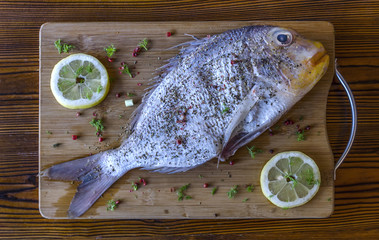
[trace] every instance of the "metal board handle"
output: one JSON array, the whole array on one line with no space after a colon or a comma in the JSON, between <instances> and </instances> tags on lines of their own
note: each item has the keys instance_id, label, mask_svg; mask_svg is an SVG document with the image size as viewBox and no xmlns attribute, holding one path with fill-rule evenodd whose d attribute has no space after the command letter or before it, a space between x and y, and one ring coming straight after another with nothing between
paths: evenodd
<instances>
[{"instance_id":1,"label":"metal board handle","mask_svg":"<svg viewBox=\"0 0 379 240\"><path fill-rule=\"evenodd\" d=\"M337 68L337 59L335 59L335 72L337 77L347 94L350 104L352 113L351 118L352 118L352 122L350 136L349 140L345 149L343 153L337 162L334 169L334 180L336 180L336 172L338 168L342 163L346 157L352 146L353 142L355 138L357 125L357 112L356 105L353 94L348 84L340 73Z\"/></svg>"}]
</instances>

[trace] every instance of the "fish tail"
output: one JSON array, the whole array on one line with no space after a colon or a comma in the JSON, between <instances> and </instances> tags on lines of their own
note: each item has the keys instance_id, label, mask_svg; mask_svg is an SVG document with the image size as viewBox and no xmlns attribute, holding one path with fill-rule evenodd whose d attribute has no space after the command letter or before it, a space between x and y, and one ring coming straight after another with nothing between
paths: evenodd
<instances>
[{"instance_id":1,"label":"fish tail","mask_svg":"<svg viewBox=\"0 0 379 240\"><path fill-rule=\"evenodd\" d=\"M81 181L81 182L77 188L77 192L71 202L68 212L68 218L75 218L80 216L87 211L102 194L116 181L123 175L114 175L105 173L100 164L102 159L106 156L105 152L102 152L95 155L55 165L41 172L41 177L47 177L54 180Z\"/></svg>"}]
</instances>

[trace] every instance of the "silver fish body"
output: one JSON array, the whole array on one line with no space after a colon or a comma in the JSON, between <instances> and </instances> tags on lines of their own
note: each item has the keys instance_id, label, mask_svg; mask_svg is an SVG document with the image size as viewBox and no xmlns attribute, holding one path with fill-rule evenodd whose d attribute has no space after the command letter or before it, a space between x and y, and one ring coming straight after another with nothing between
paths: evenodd
<instances>
[{"instance_id":1,"label":"silver fish body","mask_svg":"<svg viewBox=\"0 0 379 240\"><path fill-rule=\"evenodd\" d=\"M327 69L329 58L321 44L303 38L292 30L269 26L249 26L191 42L163 68L157 80L156 86L145 96L132 121L131 133L118 149L110 150L93 156L56 165L44 171L44 175L57 180L75 180L82 181L70 205L69 217L77 217L84 213L98 198L107 189L119 178L131 169L139 168L167 173L172 173L186 171L214 158L223 161L233 155L237 149L251 141L271 126L315 85Z\"/></svg>"}]
</instances>

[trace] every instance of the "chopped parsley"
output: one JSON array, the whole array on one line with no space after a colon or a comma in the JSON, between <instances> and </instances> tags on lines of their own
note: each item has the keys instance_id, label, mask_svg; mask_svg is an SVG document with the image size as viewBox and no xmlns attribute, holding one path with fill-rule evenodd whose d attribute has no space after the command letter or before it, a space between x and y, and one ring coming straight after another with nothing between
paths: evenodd
<instances>
[{"instance_id":1,"label":"chopped parsley","mask_svg":"<svg viewBox=\"0 0 379 240\"><path fill-rule=\"evenodd\" d=\"M113 44L103 49L106 51L108 57L112 57L112 56L116 51L117 50L114 46Z\"/></svg>"},{"instance_id":2,"label":"chopped parsley","mask_svg":"<svg viewBox=\"0 0 379 240\"><path fill-rule=\"evenodd\" d=\"M191 196L186 195L185 192L188 188L190 185L191 184L187 184L183 186L176 191L178 197L178 201L182 201L184 198L187 199L191 199Z\"/></svg>"},{"instance_id":3,"label":"chopped parsley","mask_svg":"<svg viewBox=\"0 0 379 240\"><path fill-rule=\"evenodd\" d=\"M292 188L296 188L295 187L298 183L298 182L294 177L287 173L284 177L287 179L287 182L292 181Z\"/></svg>"},{"instance_id":4,"label":"chopped parsley","mask_svg":"<svg viewBox=\"0 0 379 240\"><path fill-rule=\"evenodd\" d=\"M241 202L247 202L249 199L250 198L246 198Z\"/></svg>"},{"instance_id":5,"label":"chopped parsley","mask_svg":"<svg viewBox=\"0 0 379 240\"><path fill-rule=\"evenodd\" d=\"M315 180L314 175L314 173L312 169L307 169L305 177L305 179L308 185L311 185L320 184L320 183L319 179Z\"/></svg>"},{"instance_id":6,"label":"chopped parsley","mask_svg":"<svg viewBox=\"0 0 379 240\"><path fill-rule=\"evenodd\" d=\"M101 130L102 132L104 128L102 120L100 119L93 118L89 123L94 127L96 128L96 133L94 134L97 134L101 132Z\"/></svg>"},{"instance_id":7,"label":"chopped parsley","mask_svg":"<svg viewBox=\"0 0 379 240\"><path fill-rule=\"evenodd\" d=\"M61 52L67 53L72 49L75 47L73 45L65 44L67 43L62 43L60 39L59 39L54 42L55 47L58 51L59 54L63 53Z\"/></svg>"},{"instance_id":8,"label":"chopped parsley","mask_svg":"<svg viewBox=\"0 0 379 240\"><path fill-rule=\"evenodd\" d=\"M107 203L107 211L114 211L117 207L120 201L119 200L115 201L112 199L113 200L109 200Z\"/></svg>"},{"instance_id":9,"label":"chopped parsley","mask_svg":"<svg viewBox=\"0 0 379 240\"><path fill-rule=\"evenodd\" d=\"M132 97L136 95L133 93L129 93L129 91L126 95L129 97Z\"/></svg>"},{"instance_id":10,"label":"chopped parsley","mask_svg":"<svg viewBox=\"0 0 379 240\"><path fill-rule=\"evenodd\" d=\"M102 86L101 85L99 86L98 87L96 92L99 93L103 90Z\"/></svg>"},{"instance_id":11,"label":"chopped parsley","mask_svg":"<svg viewBox=\"0 0 379 240\"><path fill-rule=\"evenodd\" d=\"M129 75L131 77L133 77L129 68L125 63L123 66L122 64L123 69L119 72L121 73L125 73Z\"/></svg>"},{"instance_id":12,"label":"chopped parsley","mask_svg":"<svg viewBox=\"0 0 379 240\"><path fill-rule=\"evenodd\" d=\"M46 129L46 133L51 135L53 133L51 131L47 130Z\"/></svg>"},{"instance_id":13,"label":"chopped parsley","mask_svg":"<svg viewBox=\"0 0 379 240\"><path fill-rule=\"evenodd\" d=\"M138 184L134 182L133 181L132 186L133 190L136 191L138 190Z\"/></svg>"},{"instance_id":14,"label":"chopped parsley","mask_svg":"<svg viewBox=\"0 0 379 240\"><path fill-rule=\"evenodd\" d=\"M77 77L83 72L84 67L82 66L80 66L76 71L75 73ZM84 81L84 79L81 79L81 83L85 82Z\"/></svg>"},{"instance_id":15,"label":"chopped parsley","mask_svg":"<svg viewBox=\"0 0 379 240\"><path fill-rule=\"evenodd\" d=\"M91 73L93 70L92 66L90 64L86 66L85 70L89 73Z\"/></svg>"},{"instance_id":16,"label":"chopped parsley","mask_svg":"<svg viewBox=\"0 0 379 240\"><path fill-rule=\"evenodd\" d=\"M297 141L304 141L305 139L305 135L303 131L299 132L298 130L296 133L297 137Z\"/></svg>"},{"instance_id":17,"label":"chopped parsley","mask_svg":"<svg viewBox=\"0 0 379 240\"><path fill-rule=\"evenodd\" d=\"M212 196L213 195L217 192L218 188L219 187L214 187L211 192Z\"/></svg>"},{"instance_id":18,"label":"chopped parsley","mask_svg":"<svg viewBox=\"0 0 379 240\"><path fill-rule=\"evenodd\" d=\"M247 147L247 148L252 159L254 159L256 154L258 153L262 153L263 152L262 149L259 149L254 146L250 147L252 148Z\"/></svg>"},{"instance_id":19,"label":"chopped parsley","mask_svg":"<svg viewBox=\"0 0 379 240\"><path fill-rule=\"evenodd\" d=\"M223 103L222 106L223 104L223 108L222 112L223 114L229 112L230 108L225 106Z\"/></svg>"},{"instance_id":20,"label":"chopped parsley","mask_svg":"<svg viewBox=\"0 0 379 240\"><path fill-rule=\"evenodd\" d=\"M234 198L235 196L238 192L238 185L234 185L227 193L229 199Z\"/></svg>"},{"instance_id":21,"label":"chopped parsley","mask_svg":"<svg viewBox=\"0 0 379 240\"><path fill-rule=\"evenodd\" d=\"M138 45L139 47L144 48L147 52L148 49L147 48L148 40L145 38L141 41L140 42Z\"/></svg>"},{"instance_id":22,"label":"chopped parsley","mask_svg":"<svg viewBox=\"0 0 379 240\"><path fill-rule=\"evenodd\" d=\"M252 192L254 190L254 186L252 185L248 185L246 188L247 193L248 192Z\"/></svg>"}]
</instances>

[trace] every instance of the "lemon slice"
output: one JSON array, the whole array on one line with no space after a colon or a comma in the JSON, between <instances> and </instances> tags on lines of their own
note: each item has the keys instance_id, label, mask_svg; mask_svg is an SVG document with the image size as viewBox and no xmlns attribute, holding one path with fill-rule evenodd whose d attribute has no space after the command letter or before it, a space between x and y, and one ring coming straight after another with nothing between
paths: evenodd
<instances>
[{"instance_id":1,"label":"lemon slice","mask_svg":"<svg viewBox=\"0 0 379 240\"><path fill-rule=\"evenodd\" d=\"M81 109L93 107L103 101L109 90L110 85L107 70L99 60L92 56L80 53L71 55L61 60L55 65L51 75L50 87L55 98L64 107L72 109Z\"/></svg>"},{"instance_id":2,"label":"lemon slice","mask_svg":"<svg viewBox=\"0 0 379 240\"><path fill-rule=\"evenodd\" d=\"M296 151L280 152L269 160L263 168L261 173L260 182L262 191L266 198L275 205L282 208L291 208L303 205L312 199L319 189L321 179L319 169L315 162L308 156L301 152Z\"/></svg>"}]
</instances>

